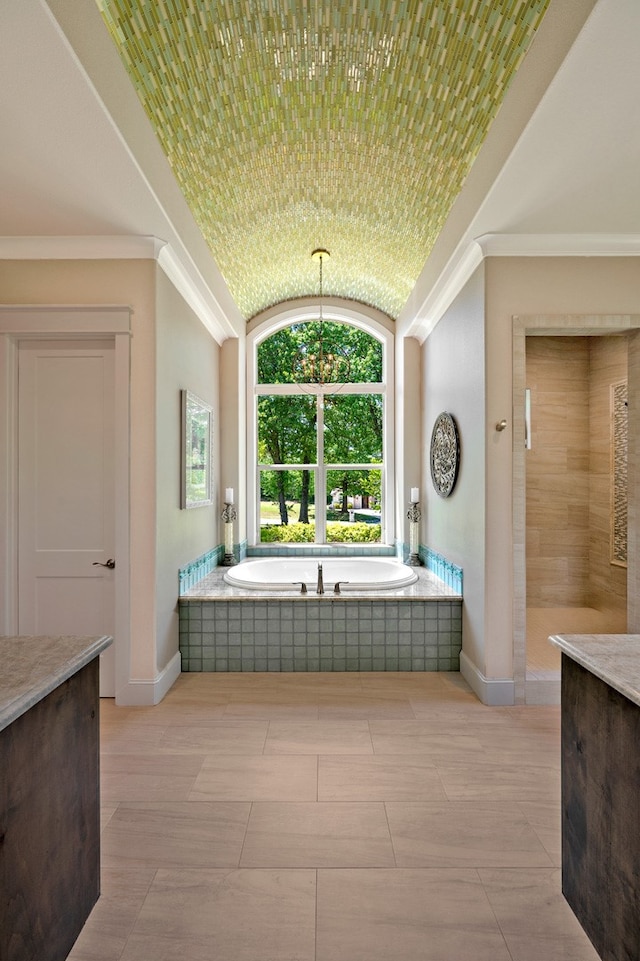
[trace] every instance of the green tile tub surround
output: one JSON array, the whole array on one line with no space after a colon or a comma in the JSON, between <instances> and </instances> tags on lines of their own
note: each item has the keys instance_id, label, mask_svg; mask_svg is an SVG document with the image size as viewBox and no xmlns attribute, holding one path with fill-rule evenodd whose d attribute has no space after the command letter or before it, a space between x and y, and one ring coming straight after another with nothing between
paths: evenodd
<instances>
[{"instance_id":1,"label":"green tile tub surround","mask_svg":"<svg viewBox=\"0 0 640 961\"><path fill-rule=\"evenodd\" d=\"M359 3L258 2L251 0L95 0L109 32L189 206L241 312L247 319L273 304L317 293L317 270L308 254L322 243L333 255L325 279L325 293L371 304L397 319L464 183L508 89L544 17L549 0L365 0Z\"/></svg>"},{"instance_id":2,"label":"green tile tub surround","mask_svg":"<svg viewBox=\"0 0 640 961\"><path fill-rule=\"evenodd\" d=\"M352 599L300 597L287 598L181 598L179 604L180 648L183 672L217 672L373 671L458 671L462 639L462 599Z\"/></svg>"}]
</instances>

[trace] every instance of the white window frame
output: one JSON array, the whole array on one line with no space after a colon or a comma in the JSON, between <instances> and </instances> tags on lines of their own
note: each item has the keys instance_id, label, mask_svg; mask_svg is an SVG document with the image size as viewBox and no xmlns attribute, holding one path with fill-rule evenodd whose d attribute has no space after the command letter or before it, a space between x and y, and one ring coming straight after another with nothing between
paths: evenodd
<instances>
[{"instance_id":1,"label":"white window frame","mask_svg":"<svg viewBox=\"0 0 640 961\"><path fill-rule=\"evenodd\" d=\"M313 469L316 475L315 496L326 488L326 471L343 468L353 470L381 470L381 488L382 512L381 545L393 545L394 492L394 393L393 386L394 364L394 337L391 322L365 307L360 308L333 302L329 305L323 302L323 318L327 320L359 328L374 337L382 346L382 382L349 384L340 387L339 394L377 394L383 397L383 464L323 464L322 404L320 408L317 428L319 463L311 465L292 464L278 465L275 469L288 470ZM306 323L318 319L319 301L310 299L295 305L288 304L271 310L254 320L247 335L247 542L252 546L260 545L260 529L259 482L260 466L271 468L271 465L259 465L257 461L257 403L260 396L278 394L319 396L336 393L334 385L300 384L257 384L257 351L260 344L279 330L295 324ZM316 545L326 544L326 512L316 510Z\"/></svg>"}]
</instances>

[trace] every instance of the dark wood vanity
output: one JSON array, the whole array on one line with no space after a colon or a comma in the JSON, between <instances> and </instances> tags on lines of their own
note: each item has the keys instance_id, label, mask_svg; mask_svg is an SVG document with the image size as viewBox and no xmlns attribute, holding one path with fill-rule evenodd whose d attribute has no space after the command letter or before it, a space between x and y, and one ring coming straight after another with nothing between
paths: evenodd
<instances>
[{"instance_id":1,"label":"dark wood vanity","mask_svg":"<svg viewBox=\"0 0 640 961\"><path fill-rule=\"evenodd\" d=\"M562 892L603 961L640 961L640 635L559 635L550 639L562 652Z\"/></svg>"},{"instance_id":2,"label":"dark wood vanity","mask_svg":"<svg viewBox=\"0 0 640 961\"><path fill-rule=\"evenodd\" d=\"M60 961L67 957L100 893L99 731L99 704L98 681L99 655L112 641L107 637L0 637L0 884L0 958L4 961Z\"/></svg>"}]
</instances>

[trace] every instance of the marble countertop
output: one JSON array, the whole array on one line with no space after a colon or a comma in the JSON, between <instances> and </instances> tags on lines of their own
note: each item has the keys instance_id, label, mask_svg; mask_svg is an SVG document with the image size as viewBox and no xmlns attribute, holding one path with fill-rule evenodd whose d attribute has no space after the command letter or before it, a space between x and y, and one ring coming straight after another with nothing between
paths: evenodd
<instances>
[{"instance_id":1,"label":"marble countertop","mask_svg":"<svg viewBox=\"0 0 640 961\"><path fill-rule=\"evenodd\" d=\"M311 587L306 595L301 595L299 587L284 588L280 590L252 590L240 588L227 584L224 579L225 568L217 568L179 597L180 601L195 601L210 598L233 600L241 598L251 600L278 599L299 600L303 602L311 600L346 600L351 599L386 600L391 601L401 599L432 600L461 599L460 593L449 587L432 573L424 568L412 568L418 574L418 581L406 587L384 590L355 591L344 587L340 595L334 595L330 584L320 598Z\"/></svg>"},{"instance_id":2,"label":"marble countertop","mask_svg":"<svg viewBox=\"0 0 640 961\"><path fill-rule=\"evenodd\" d=\"M0 661L2 668L0 675L0 732L101 653L112 641L112 637L62 636L0 636Z\"/></svg>"},{"instance_id":3,"label":"marble countertop","mask_svg":"<svg viewBox=\"0 0 640 961\"><path fill-rule=\"evenodd\" d=\"M640 634L575 634L573 635L554 635L549 638L551 643L576 662L602 680L625 697L640 706Z\"/></svg>"}]
</instances>

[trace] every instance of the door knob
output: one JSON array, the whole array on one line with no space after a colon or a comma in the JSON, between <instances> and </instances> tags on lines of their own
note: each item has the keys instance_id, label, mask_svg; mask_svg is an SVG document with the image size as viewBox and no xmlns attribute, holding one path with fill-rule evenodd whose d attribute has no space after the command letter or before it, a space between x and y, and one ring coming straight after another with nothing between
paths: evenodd
<instances>
[{"instance_id":1,"label":"door knob","mask_svg":"<svg viewBox=\"0 0 640 961\"><path fill-rule=\"evenodd\" d=\"M93 562L91 566L101 566L110 569L115 569L115 561L112 557L104 563L98 562Z\"/></svg>"}]
</instances>

